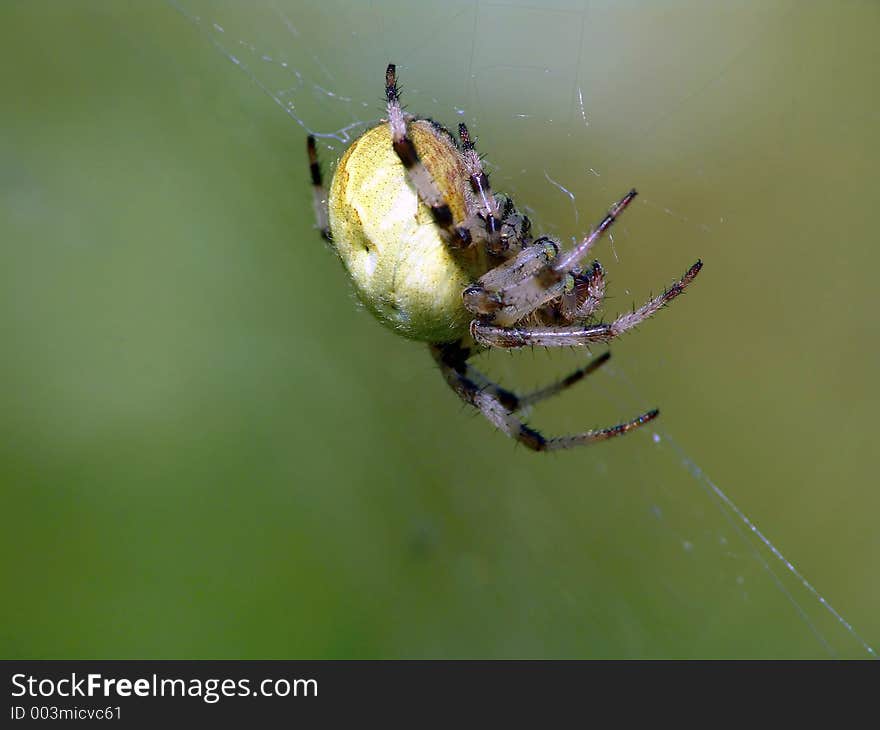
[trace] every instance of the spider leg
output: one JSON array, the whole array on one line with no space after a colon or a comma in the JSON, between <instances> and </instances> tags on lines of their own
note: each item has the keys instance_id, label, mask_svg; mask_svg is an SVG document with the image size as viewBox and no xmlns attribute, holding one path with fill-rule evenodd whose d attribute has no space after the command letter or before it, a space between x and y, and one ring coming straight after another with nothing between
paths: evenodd
<instances>
[{"instance_id":1,"label":"spider leg","mask_svg":"<svg viewBox=\"0 0 880 730\"><path fill-rule=\"evenodd\" d=\"M443 346L431 346L431 351L447 383L463 401L475 407L495 426L530 449L537 451L559 450L609 439L623 434L653 420L660 412L656 410L649 411L630 421L608 428L588 431L578 434L547 438L538 431L530 427L514 414L514 407L523 407L504 399L512 394L498 386L488 387L481 383L489 383L488 379L465 362L470 352L458 342ZM535 393L539 400L554 394L577 381L600 365L605 361L599 360L579 375L572 374L570 383L564 384L567 379Z\"/></svg>"},{"instance_id":2,"label":"spider leg","mask_svg":"<svg viewBox=\"0 0 880 730\"><path fill-rule=\"evenodd\" d=\"M575 275L568 273L557 277L547 265L533 274L497 292L487 292L478 286L468 287L463 294L464 306L475 314L486 315L487 321L499 326L506 327L511 326L545 304L574 290L576 283Z\"/></svg>"},{"instance_id":3,"label":"spider leg","mask_svg":"<svg viewBox=\"0 0 880 730\"><path fill-rule=\"evenodd\" d=\"M491 189L488 176L483 169L481 160L475 149L475 143L471 138L466 125L462 123L458 126L459 136L461 140L463 153L468 170L471 187L476 199L480 220L484 222L486 243L489 251L494 254L501 254L506 248L506 241L502 241L500 229L501 223L499 206Z\"/></svg>"},{"instance_id":4,"label":"spider leg","mask_svg":"<svg viewBox=\"0 0 880 730\"><path fill-rule=\"evenodd\" d=\"M583 286L585 296L583 300L576 308L573 318L583 319L592 315L601 304L605 295L606 284L604 270L599 261L594 261L590 271L579 277L576 286L577 291ZM580 295L580 291L576 292Z\"/></svg>"},{"instance_id":5,"label":"spider leg","mask_svg":"<svg viewBox=\"0 0 880 730\"><path fill-rule=\"evenodd\" d=\"M544 267L558 255L559 245L549 238L543 237L513 257L491 269L479 279L475 285L467 288L463 294L465 306L473 313L490 314L496 312L501 301L498 292L523 281Z\"/></svg>"},{"instance_id":6,"label":"spider leg","mask_svg":"<svg viewBox=\"0 0 880 730\"><path fill-rule=\"evenodd\" d=\"M579 382L588 375L594 372L608 361L611 356L610 352L606 352L555 382L526 394L520 395L509 390L494 382L467 362L470 357L476 353L459 342L435 346L444 362L451 367L460 375L466 378L482 390L495 396L506 409L513 413L524 410L563 391Z\"/></svg>"},{"instance_id":7,"label":"spider leg","mask_svg":"<svg viewBox=\"0 0 880 730\"><path fill-rule=\"evenodd\" d=\"M499 194L494 197L502 211L502 218L500 232L502 246L506 249L519 247L524 248L530 246L533 240L530 234L531 230L531 222L529 218L516 210L512 200L507 196Z\"/></svg>"},{"instance_id":8,"label":"spider leg","mask_svg":"<svg viewBox=\"0 0 880 730\"><path fill-rule=\"evenodd\" d=\"M605 352L584 366L574 371L556 382L527 394L518 397L518 410L522 410L558 394L566 389L579 382L587 376L594 372L607 362L611 356L610 352Z\"/></svg>"},{"instance_id":9,"label":"spider leg","mask_svg":"<svg viewBox=\"0 0 880 730\"><path fill-rule=\"evenodd\" d=\"M576 321L583 321L590 317L600 306L605 294L605 284L604 271L599 261L594 261L589 270L585 271L576 270L572 272L575 283L574 287L563 294L556 309L543 317L548 323L555 322L568 325Z\"/></svg>"},{"instance_id":10,"label":"spider leg","mask_svg":"<svg viewBox=\"0 0 880 730\"><path fill-rule=\"evenodd\" d=\"M591 233L587 236L574 248L566 253L554 262L553 269L557 272L563 272L567 271L583 259L594 244L616 220L619 216L638 194L635 189L631 189L625 196L614 205Z\"/></svg>"},{"instance_id":11,"label":"spider leg","mask_svg":"<svg viewBox=\"0 0 880 730\"><path fill-rule=\"evenodd\" d=\"M459 341L447 344L430 346L432 355L444 371L444 375L450 386L461 396L459 388L450 381L450 374L445 371L450 370L460 379L476 389L487 393L497 400L503 408L512 413L524 407L521 403L521 399L518 395L495 383L482 373L467 362L476 352Z\"/></svg>"},{"instance_id":12,"label":"spider leg","mask_svg":"<svg viewBox=\"0 0 880 730\"><path fill-rule=\"evenodd\" d=\"M332 241L327 209L327 196L323 183L321 170L317 154L315 138L311 134L307 138L307 147L313 193L313 205L316 222L322 237L328 241Z\"/></svg>"},{"instance_id":13,"label":"spider leg","mask_svg":"<svg viewBox=\"0 0 880 730\"><path fill-rule=\"evenodd\" d=\"M407 134L407 119L400 104L396 76L396 65L389 64L386 71L385 89L387 104L387 111L393 148L404 167L421 200L428 206L435 223L439 227L447 241L452 245L463 247L471 244L471 234L468 228L455 226L451 210L431 175L420 159L414 144Z\"/></svg>"},{"instance_id":14,"label":"spider leg","mask_svg":"<svg viewBox=\"0 0 880 730\"><path fill-rule=\"evenodd\" d=\"M578 261L586 255L594 244L615 221L638 193L632 190L611 208L595 229L570 251L565 252L535 271L532 276L510 283L486 287L481 281L466 291L464 304L474 314L485 316L491 324L508 327L551 300L574 291L577 284L575 273Z\"/></svg>"},{"instance_id":15,"label":"spider leg","mask_svg":"<svg viewBox=\"0 0 880 730\"><path fill-rule=\"evenodd\" d=\"M685 274L682 278L658 296L653 298L636 310L618 317L610 323L606 323L569 327L502 327L476 320L471 322L471 334L478 343L486 347L515 348L530 346L555 347L572 346L583 346L598 342L607 342L640 324L682 293L698 274L702 267L702 262L698 260Z\"/></svg>"}]
</instances>

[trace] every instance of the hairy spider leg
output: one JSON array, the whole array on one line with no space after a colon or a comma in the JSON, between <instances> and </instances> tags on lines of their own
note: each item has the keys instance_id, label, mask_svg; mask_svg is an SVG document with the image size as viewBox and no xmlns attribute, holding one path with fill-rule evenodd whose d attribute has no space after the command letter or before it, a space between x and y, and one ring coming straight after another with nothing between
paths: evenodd
<instances>
[{"instance_id":1,"label":"hairy spider leg","mask_svg":"<svg viewBox=\"0 0 880 730\"><path fill-rule=\"evenodd\" d=\"M457 372L471 381L481 389L492 394L512 413L523 410L560 393L579 382L585 377L595 371L607 362L611 356L610 352L606 352L555 382L522 395L513 392L494 382L468 363L468 359L477 353L460 340L449 344L432 346L435 358L441 358Z\"/></svg>"},{"instance_id":2,"label":"hairy spider leg","mask_svg":"<svg viewBox=\"0 0 880 730\"><path fill-rule=\"evenodd\" d=\"M555 382L519 397L518 410L522 410L558 394L577 383L597 370L611 358L611 352L605 352L592 360L586 365L576 370Z\"/></svg>"},{"instance_id":3,"label":"hairy spider leg","mask_svg":"<svg viewBox=\"0 0 880 730\"><path fill-rule=\"evenodd\" d=\"M466 348L462 348L458 342L450 346L431 346L431 351L447 383L463 401L478 409L485 418L509 436L535 451L548 451L565 449L605 440L624 434L649 422L659 415L659 410L651 410L630 421L607 428L588 431L577 434L548 438L525 424L514 412L526 405L512 393L492 383L481 373L464 362L471 353ZM556 394L594 370L607 360L606 356L591 367L583 368L565 379L532 394L530 404Z\"/></svg>"},{"instance_id":4,"label":"hairy spider leg","mask_svg":"<svg viewBox=\"0 0 880 730\"><path fill-rule=\"evenodd\" d=\"M484 234L488 250L492 253L498 255L502 254L507 246L507 242L502 240L500 231L501 221L501 211L490 186L488 174L483 170L481 158L476 150L474 141L471 137L466 124L460 123L458 129L462 147L463 155L468 170L471 187L474 194L478 209L476 213L485 229Z\"/></svg>"},{"instance_id":5,"label":"hairy spider leg","mask_svg":"<svg viewBox=\"0 0 880 730\"><path fill-rule=\"evenodd\" d=\"M557 277L544 288L537 284L535 278L548 269L549 264L558 253L560 245L548 238L542 238L512 258L491 270L463 292L463 303L472 314L485 315L493 322L506 325L514 323L527 313L534 310L546 301L562 295L567 287L573 288L573 277Z\"/></svg>"},{"instance_id":6,"label":"hairy spider leg","mask_svg":"<svg viewBox=\"0 0 880 730\"><path fill-rule=\"evenodd\" d=\"M471 234L468 228L455 226L451 210L430 173L421 161L414 144L407 134L407 117L404 113L400 104L395 64L389 64L386 71L385 93L388 118L393 148L404 167L420 198L428 207L435 222L450 245L462 247L471 244Z\"/></svg>"},{"instance_id":7,"label":"hairy spider leg","mask_svg":"<svg viewBox=\"0 0 880 730\"><path fill-rule=\"evenodd\" d=\"M482 276L473 287L469 287L464 294L466 298L470 296L474 297L473 305L478 308L471 311L479 311L479 296L487 296L493 298L493 292L503 289L521 281L542 268L556 257L559 251L559 244L547 237L543 237L536 240L513 257L491 269Z\"/></svg>"},{"instance_id":8,"label":"hairy spider leg","mask_svg":"<svg viewBox=\"0 0 880 730\"><path fill-rule=\"evenodd\" d=\"M475 320L471 324L471 334L478 343L486 347L511 349L529 346L551 347L584 346L598 342L608 342L640 324L681 294L696 277L702 267L702 263L699 259L695 264L690 267L683 277L659 295L651 299L639 308L618 317L610 323L600 323L586 326L568 327L501 327Z\"/></svg>"},{"instance_id":9,"label":"hairy spider leg","mask_svg":"<svg viewBox=\"0 0 880 730\"><path fill-rule=\"evenodd\" d=\"M595 243L610 227L637 194L635 190L631 190L611 208L595 229L571 250L555 258L526 278L491 289L484 296L479 296L480 283L468 289L465 296L465 306L475 314L482 316L487 324L509 327L552 300L576 290L577 281L574 273L580 259L584 257Z\"/></svg>"},{"instance_id":10,"label":"hairy spider leg","mask_svg":"<svg viewBox=\"0 0 880 730\"><path fill-rule=\"evenodd\" d=\"M327 209L327 196L323 183L322 174L317 154L316 144L314 136L310 135L307 138L307 147L313 193L313 205L315 218L322 237L328 241L332 241Z\"/></svg>"},{"instance_id":11,"label":"hairy spider leg","mask_svg":"<svg viewBox=\"0 0 880 730\"><path fill-rule=\"evenodd\" d=\"M606 283L604 270L599 261L594 261L590 270L579 277L576 286L577 300L583 295L583 301L578 305L573 318L587 318L596 311L604 299L606 288Z\"/></svg>"},{"instance_id":12,"label":"hairy spider leg","mask_svg":"<svg viewBox=\"0 0 880 730\"><path fill-rule=\"evenodd\" d=\"M554 270L558 272L565 272L569 270L585 257L594 244L607 230L638 194L635 189L631 189L626 195L613 206L592 232L581 241L577 246L560 257L553 265Z\"/></svg>"},{"instance_id":13,"label":"hairy spider leg","mask_svg":"<svg viewBox=\"0 0 880 730\"><path fill-rule=\"evenodd\" d=\"M591 267L585 271L576 270L572 272L574 279L574 286L563 294L559 302L558 310L554 313L554 320L566 324L571 324L577 320L586 320L596 311L603 301L605 293L605 284L604 271L599 261L593 261Z\"/></svg>"}]
</instances>

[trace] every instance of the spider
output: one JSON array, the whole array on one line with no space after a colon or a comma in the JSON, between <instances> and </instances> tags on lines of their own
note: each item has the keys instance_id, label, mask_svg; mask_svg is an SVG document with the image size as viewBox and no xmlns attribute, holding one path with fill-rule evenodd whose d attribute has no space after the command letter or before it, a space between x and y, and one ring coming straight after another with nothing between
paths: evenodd
<instances>
[{"instance_id":1,"label":"spider","mask_svg":"<svg viewBox=\"0 0 880 730\"><path fill-rule=\"evenodd\" d=\"M561 380L527 394L516 394L493 382L470 364L472 356L491 348L587 346L610 341L641 323L682 293L698 274L703 264L698 259L678 281L640 307L606 322L593 318L605 296L606 278L599 261L581 265L597 241L638 194L634 188L620 199L589 234L568 251L548 236L532 237L530 220L516 209L510 197L493 192L466 124L458 125L458 140L440 123L402 111L394 63L387 66L385 78L387 117L352 143L338 162L328 196L324 189L314 136L307 139L315 213L322 236L333 244L363 303L382 323L404 337L426 342L448 385L463 401L477 409L496 427L534 451L551 451L583 445L625 434L655 419L660 411L652 409L625 423L572 435L546 437L522 421L521 411L574 385L610 359L607 352Z\"/></svg>"}]
</instances>

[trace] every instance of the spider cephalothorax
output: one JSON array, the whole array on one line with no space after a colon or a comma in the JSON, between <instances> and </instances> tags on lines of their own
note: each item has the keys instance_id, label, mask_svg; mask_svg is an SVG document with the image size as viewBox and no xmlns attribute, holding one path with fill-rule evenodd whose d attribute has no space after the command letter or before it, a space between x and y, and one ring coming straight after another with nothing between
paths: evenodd
<instances>
[{"instance_id":1,"label":"spider cephalothorax","mask_svg":"<svg viewBox=\"0 0 880 730\"><path fill-rule=\"evenodd\" d=\"M611 438L647 423L659 414L655 409L621 425L548 439L525 424L517 414L528 407L569 387L606 362L607 352L565 378L531 394L517 395L495 384L469 364L470 357L487 348L583 346L607 342L642 322L683 292L702 269L698 260L679 281L640 307L607 323L593 319L606 293L604 272L598 261L582 265L592 247L638 193L631 189L606 215L594 230L570 250L562 251L558 242L544 236L533 239L528 218L518 212L510 198L493 192L465 124L459 124L459 139L434 121L409 115L400 106L394 64L386 69L387 120L367 131L349 147L338 163L327 198L323 186L313 137L308 140L316 216L322 235L333 243L363 303L382 323L408 338L427 342L450 388L500 429L535 451L554 450Z\"/></svg>"}]
</instances>

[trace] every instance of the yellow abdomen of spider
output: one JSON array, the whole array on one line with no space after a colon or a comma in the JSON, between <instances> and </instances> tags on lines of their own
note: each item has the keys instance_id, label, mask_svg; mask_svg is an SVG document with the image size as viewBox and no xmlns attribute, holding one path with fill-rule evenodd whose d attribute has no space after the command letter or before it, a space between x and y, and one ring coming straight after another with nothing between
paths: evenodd
<instances>
[{"instance_id":1,"label":"yellow abdomen of spider","mask_svg":"<svg viewBox=\"0 0 880 730\"><path fill-rule=\"evenodd\" d=\"M348 148L336 167L327 202L333 242L363 304L384 324L407 338L434 343L452 342L466 335L473 315L463 305L462 292L490 268L485 247L454 248L444 241L428 206L422 202L393 146L389 124L383 123L366 132ZM407 130L425 168L429 171L457 223L467 216L467 203L463 195L468 186L468 173L458 149L448 135L425 120L411 120Z\"/></svg>"}]
</instances>

